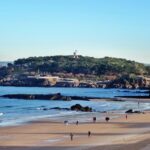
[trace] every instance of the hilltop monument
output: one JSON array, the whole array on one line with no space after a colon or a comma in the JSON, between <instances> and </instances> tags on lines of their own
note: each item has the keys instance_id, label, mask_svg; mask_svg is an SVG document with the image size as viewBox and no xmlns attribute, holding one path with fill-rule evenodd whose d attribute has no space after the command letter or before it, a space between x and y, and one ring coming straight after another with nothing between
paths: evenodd
<instances>
[{"instance_id":1,"label":"hilltop monument","mask_svg":"<svg viewBox=\"0 0 150 150\"><path fill-rule=\"evenodd\" d=\"M73 58L78 59L77 50L75 50L73 54Z\"/></svg>"}]
</instances>

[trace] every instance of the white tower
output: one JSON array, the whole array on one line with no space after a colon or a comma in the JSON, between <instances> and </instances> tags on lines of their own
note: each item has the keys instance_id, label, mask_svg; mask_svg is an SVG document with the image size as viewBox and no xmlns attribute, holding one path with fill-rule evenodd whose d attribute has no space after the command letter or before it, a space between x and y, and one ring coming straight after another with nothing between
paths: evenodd
<instances>
[{"instance_id":1,"label":"white tower","mask_svg":"<svg viewBox=\"0 0 150 150\"><path fill-rule=\"evenodd\" d=\"M78 58L77 51L76 49L73 54L73 56L76 60Z\"/></svg>"}]
</instances>

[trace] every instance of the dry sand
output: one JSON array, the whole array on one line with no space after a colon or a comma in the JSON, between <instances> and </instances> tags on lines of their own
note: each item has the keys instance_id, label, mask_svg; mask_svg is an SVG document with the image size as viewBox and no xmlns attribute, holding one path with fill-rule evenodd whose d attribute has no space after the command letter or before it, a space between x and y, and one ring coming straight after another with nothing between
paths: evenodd
<instances>
[{"instance_id":1,"label":"dry sand","mask_svg":"<svg viewBox=\"0 0 150 150\"><path fill-rule=\"evenodd\" d=\"M68 150L69 149L78 150L82 149L110 150L150 150L150 113L146 112L145 114L136 114L128 115L127 121L124 114L120 118L112 119L108 123L100 121L95 123L87 122L79 123L79 125L72 124L66 125L61 122L53 122L46 120L37 121L26 125L17 126L11 127L0 127L0 150L25 150L23 149L32 150L48 150L50 149L55 150L60 149L64 149ZM72 142L70 139L70 133L74 134ZM92 136L88 137L88 131L91 131L91 135Z\"/></svg>"}]
</instances>

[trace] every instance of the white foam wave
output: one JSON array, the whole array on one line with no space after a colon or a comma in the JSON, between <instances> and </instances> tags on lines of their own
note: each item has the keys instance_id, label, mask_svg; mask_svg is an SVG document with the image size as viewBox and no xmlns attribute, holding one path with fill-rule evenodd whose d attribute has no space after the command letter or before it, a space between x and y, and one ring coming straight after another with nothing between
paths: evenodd
<instances>
[{"instance_id":1,"label":"white foam wave","mask_svg":"<svg viewBox=\"0 0 150 150\"><path fill-rule=\"evenodd\" d=\"M5 114L1 112L0 115L1 116L3 116Z\"/></svg>"}]
</instances>

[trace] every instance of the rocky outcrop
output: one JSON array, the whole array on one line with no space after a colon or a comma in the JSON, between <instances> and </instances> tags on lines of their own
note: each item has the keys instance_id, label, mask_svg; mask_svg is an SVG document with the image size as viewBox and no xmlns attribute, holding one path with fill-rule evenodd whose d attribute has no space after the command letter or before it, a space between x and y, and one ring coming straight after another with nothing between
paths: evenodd
<instances>
[{"instance_id":1,"label":"rocky outcrop","mask_svg":"<svg viewBox=\"0 0 150 150\"><path fill-rule=\"evenodd\" d=\"M78 96L64 96L60 94L62 93L57 93L55 94L44 94L46 95L40 94L10 94L1 96L1 97L13 99L18 99L33 100L62 100L66 101L75 100L83 100L90 101L88 100L93 98L91 97L86 97L82 96L84 97L80 96L82 97Z\"/></svg>"},{"instance_id":2,"label":"rocky outcrop","mask_svg":"<svg viewBox=\"0 0 150 150\"><path fill-rule=\"evenodd\" d=\"M80 104L76 104L72 106L71 105L71 110L75 111L73 110L78 111L91 112L92 112L92 108L87 106L85 107L81 106Z\"/></svg>"},{"instance_id":3,"label":"rocky outcrop","mask_svg":"<svg viewBox=\"0 0 150 150\"><path fill-rule=\"evenodd\" d=\"M56 110L62 110L65 111L63 110L67 111L72 110L73 111L77 111L88 112L92 112L92 108L88 107L89 106L84 107L79 104L76 104L74 105L69 108L64 108L58 107L48 108L44 107L38 108L38 109L46 111L49 110L53 109Z\"/></svg>"},{"instance_id":4,"label":"rocky outcrop","mask_svg":"<svg viewBox=\"0 0 150 150\"><path fill-rule=\"evenodd\" d=\"M55 93L57 94L49 94L45 95L41 94L13 94L3 95L2 97L6 98L15 99L13 98L18 99L33 100L70 100L72 99L68 96L64 96L59 93Z\"/></svg>"},{"instance_id":5,"label":"rocky outcrop","mask_svg":"<svg viewBox=\"0 0 150 150\"><path fill-rule=\"evenodd\" d=\"M124 113L141 113L141 111L134 111L131 109L128 110Z\"/></svg>"},{"instance_id":6,"label":"rocky outcrop","mask_svg":"<svg viewBox=\"0 0 150 150\"><path fill-rule=\"evenodd\" d=\"M131 75L124 75L117 77L117 76L113 79L108 80L104 80L96 82L94 81L96 80L82 81L83 80L78 81L78 79L74 78L76 79L71 78L74 76L70 76L70 79L64 78L60 80L60 79L56 82L57 79L53 76L44 76L37 75L31 76L21 74L19 75L9 75L3 78L0 78L0 85L3 86L15 86L20 87L18 86L31 87L70 87L89 88L113 88L132 89L149 89L150 87L150 78L148 77L140 76L136 76L132 77ZM65 74L64 75L65 77Z\"/></svg>"},{"instance_id":7,"label":"rocky outcrop","mask_svg":"<svg viewBox=\"0 0 150 150\"><path fill-rule=\"evenodd\" d=\"M132 77L131 75L122 75L122 76L115 79L116 80L111 80L110 82L106 84L106 88L115 88L130 89L149 89L150 83L150 78L147 78L143 76L136 76Z\"/></svg>"}]
</instances>

